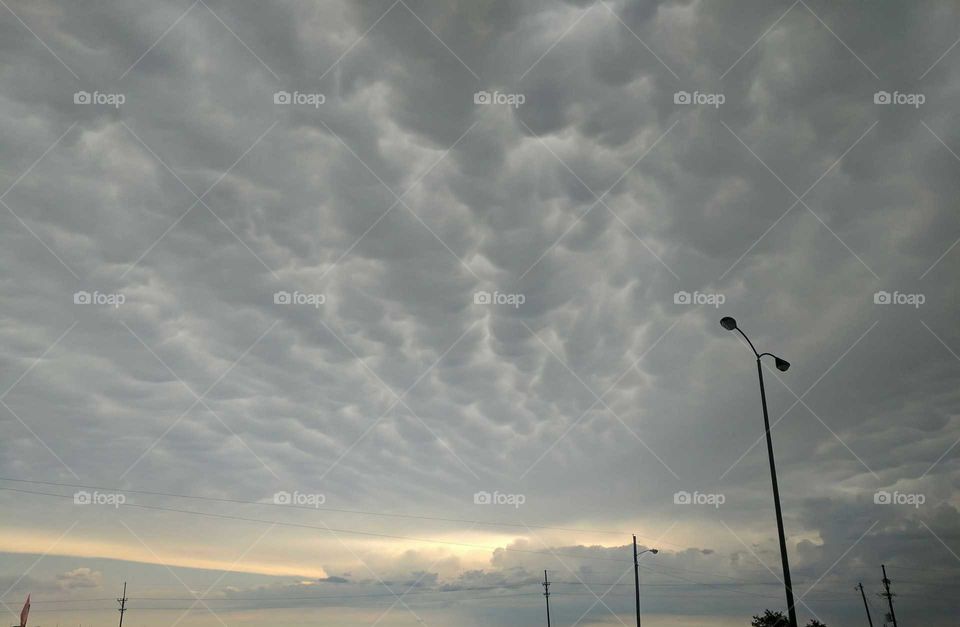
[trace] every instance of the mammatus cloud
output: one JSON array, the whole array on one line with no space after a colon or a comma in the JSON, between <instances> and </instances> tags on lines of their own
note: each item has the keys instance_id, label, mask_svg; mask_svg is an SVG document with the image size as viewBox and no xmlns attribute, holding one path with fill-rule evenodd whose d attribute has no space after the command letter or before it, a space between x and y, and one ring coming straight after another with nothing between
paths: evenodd
<instances>
[{"instance_id":1,"label":"mammatus cloud","mask_svg":"<svg viewBox=\"0 0 960 627\"><path fill-rule=\"evenodd\" d=\"M764 372L800 614L840 625L860 619L856 582L876 593L880 563L887 563L904 617L928 625L949 625L958 564L957 473L957 198L960 138L953 128L960 15L948 2L841 4L822 2L469 2L253 3L105 3L97 6L9 1L0 10L2 265L2 500L14 516L4 522L4 604L33 589L36 610L100 616L87 587L99 586L109 600L124 579L137 580L143 597L236 598L213 612L284 623L311 617L345 624L408 620L444 624L541 624L541 571L554 572L557 619L598 623L631 613L629 535L662 552L643 561L645 608L665 624L743 625L754 612L783 605L762 426L750 350L716 324L722 315L735 315L760 350L784 356L793 367ZM172 621L187 605L175 599L139 620ZM217 622L201 604L189 620Z\"/></svg>"}]
</instances>

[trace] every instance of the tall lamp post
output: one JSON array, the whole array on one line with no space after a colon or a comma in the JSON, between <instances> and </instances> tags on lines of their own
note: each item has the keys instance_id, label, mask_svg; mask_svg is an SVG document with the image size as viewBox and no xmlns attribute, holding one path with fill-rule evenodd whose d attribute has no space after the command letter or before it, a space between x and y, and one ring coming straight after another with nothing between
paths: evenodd
<instances>
[{"instance_id":1,"label":"tall lamp post","mask_svg":"<svg viewBox=\"0 0 960 627\"><path fill-rule=\"evenodd\" d=\"M765 356L774 357L776 368L784 373L790 367L790 363L770 353L758 353L750 340L743 331L739 328L735 319L731 317L723 317L720 322L724 329L739 332L747 342L756 357L768 454L778 531L783 574L790 627L798 627L795 608L782 515L773 448L767 407L761 358Z\"/></svg>"},{"instance_id":2,"label":"tall lamp post","mask_svg":"<svg viewBox=\"0 0 960 627\"><path fill-rule=\"evenodd\" d=\"M647 549L638 553L636 537L634 534L633 539L634 569L635 573L635 581L636 621L637 627L641 627L640 606L639 570L638 557L646 553L656 554L660 551L655 548Z\"/></svg>"}]
</instances>

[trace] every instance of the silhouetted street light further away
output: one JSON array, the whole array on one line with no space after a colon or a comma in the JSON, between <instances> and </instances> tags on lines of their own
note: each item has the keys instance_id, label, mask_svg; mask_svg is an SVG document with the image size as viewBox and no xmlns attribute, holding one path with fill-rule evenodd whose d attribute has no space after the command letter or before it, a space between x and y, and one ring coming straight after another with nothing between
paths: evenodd
<instances>
[{"instance_id":1,"label":"silhouetted street light further away","mask_svg":"<svg viewBox=\"0 0 960 627\"><path fill-rule=\"evenodd\" d=\"M774 357L776 368L782 372L786 372L790 366L789 362L771 353L758 353L752 342L739 327L735 319L731 317L723 317L720 322L723 328L730 331L737 331L748 343L756 358L760 388L766 439L777 523L784 581L790 627L798 627L787 553L774 455L766 399L761 358L765 356Z\"/></svg>"}]
</instances>

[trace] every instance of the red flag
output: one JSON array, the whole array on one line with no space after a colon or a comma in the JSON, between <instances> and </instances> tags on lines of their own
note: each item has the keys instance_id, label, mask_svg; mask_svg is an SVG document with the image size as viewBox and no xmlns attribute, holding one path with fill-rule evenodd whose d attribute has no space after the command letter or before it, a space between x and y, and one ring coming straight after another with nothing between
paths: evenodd
<instances>
[{"instance_id":1,"label":"red flag","mask_svg":"<svg viewBox=\"0 0 960 627\"><path fill-rule=\"evenodd\" d=\"M30 608L30 596L28 593L28 596L21 612L20 617L20 627L26 627Z\"/></svg>"}]
</instances>

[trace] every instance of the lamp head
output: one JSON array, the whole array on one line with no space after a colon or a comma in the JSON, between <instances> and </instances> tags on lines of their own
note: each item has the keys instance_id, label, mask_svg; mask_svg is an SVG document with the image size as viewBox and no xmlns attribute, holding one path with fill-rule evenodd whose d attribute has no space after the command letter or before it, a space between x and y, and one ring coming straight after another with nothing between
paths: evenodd
<instances>
[{"instance_id":1,"label":"lamp head","mask_svg":"<svg viewBox=\"0 0 960 627\"><path fill-rule=\"evenodd\" d=\"M722 318L720 322L724 329L731 331L737 329L737 324L735 319L731 317L727 316Z\"/></svg>"},{"instance_id":2,"label":"lamp head","mask_svg":"<svg viewBox=\"0 0 960 627\"><path fill-rule=\"evenodd\" d=\"M658 554L659 552L659 550L657 549L650 549L650 552L653 554Z\"/></svg>"},{"instance_id":3,"label":"lamp head","mask_svg":"<svg viewBox=\"0 0 960 627\"><path fill-rule=\"evenodd\" d=\"M785 372L789 369L790 363L780 358L775 356L775 363L778 370Z\"/></svg>"}]
</instances>

